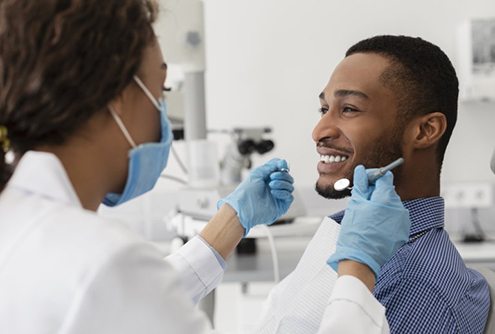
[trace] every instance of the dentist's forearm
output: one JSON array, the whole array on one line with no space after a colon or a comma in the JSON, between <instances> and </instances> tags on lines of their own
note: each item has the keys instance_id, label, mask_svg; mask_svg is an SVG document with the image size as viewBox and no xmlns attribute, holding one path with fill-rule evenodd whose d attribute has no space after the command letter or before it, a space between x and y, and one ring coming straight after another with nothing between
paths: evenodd
<instances>
[{"instance_id":1,"label":"dentist's forearm","mask_svg":"<svg viewBox=\"0 0 495 334\"><path fill-rule=\"evenodd\" d=\"M373 291L375 284L375 277L373 271L366 265L359 262L354 261L350 260L341 260L338 265L338 275L341 276L348 275L356 277L364 283L370 291Z\"/></svg>"},{"instance_id":2,"label":"dentist's forearm","mask_svg":"<svg viewBox=\"0 0 495 334\"><path fill-rule=\"evenodd\" d=\"M227 204L224 204L213 218L212 218L199 235L225 259L227 259L232 253L244 235L244 229L240 223L239 219L235 210Z\"/></svg>"}]
</instances>

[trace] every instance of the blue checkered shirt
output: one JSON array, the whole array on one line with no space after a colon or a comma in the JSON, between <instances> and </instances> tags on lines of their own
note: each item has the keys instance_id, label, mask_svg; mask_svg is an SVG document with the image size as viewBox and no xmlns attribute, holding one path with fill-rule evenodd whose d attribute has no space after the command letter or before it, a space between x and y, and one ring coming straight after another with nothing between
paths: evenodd
<instances>
[{"instance_id":1,"label":"blue checkered shirt","mask_svg":"<svg viewBox=\"0 0 495 334\"><path fill-rule=\"evenodd\" d=\"M410 240L387 262L383 266L375 286L374 295L386 308L386 314L390 327L391 333L412 334L435 333L483 333L490 305L489 287L481 274L474 270L467 268L443 227L444 227L444 200L440 197L431 197L402 202L409 211L411 223ZM344 215L343 211L330 217L340 223Z\"/></svg>"}]
</instances>

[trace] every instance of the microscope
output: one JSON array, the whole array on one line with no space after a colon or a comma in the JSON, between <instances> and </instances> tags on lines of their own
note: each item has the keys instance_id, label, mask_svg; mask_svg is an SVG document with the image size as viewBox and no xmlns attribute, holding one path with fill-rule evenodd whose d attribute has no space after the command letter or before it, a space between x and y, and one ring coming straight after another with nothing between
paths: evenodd
<instances>
[{"instance_id":1,"label":"microscope","mask_svg":"<svg viewBox=\"0 0 495 334\"><path fill-rule=\"evenodd\" d=\"M220 181L223 186L235 186L242 181L242 171L246 169L249 170L252 166L251 156L255 153L262 155L270 151L274 148L274 143L271 139L266 139L266 136L271 133L272 129L267 127L265 128L234 128L231 133L232 141L228 146L220 165Z\"/></svg>"},{"instance_id":2,"label":"microscope","mask_svg":"<svg viewBox=\"0 0 495 334\"><path fill-rule=\"evenodd\" d=\"M199 186L193 184L180 192L178 208L177 212L196 220L206 222L217 212L216 204L219 199L224 197L233 191L242 180L242 173L252 168L252 154L264 154L270 151L274 148L274 142L267 137L271 132L271 128L236 128L227 132L231 135L231 140L226 149L223 157L218 164L219 172L219 181L214 185L202 186L200 182L196 182ZM188 235L191 233L184 233Z\"/></svg>"}]
</instances>

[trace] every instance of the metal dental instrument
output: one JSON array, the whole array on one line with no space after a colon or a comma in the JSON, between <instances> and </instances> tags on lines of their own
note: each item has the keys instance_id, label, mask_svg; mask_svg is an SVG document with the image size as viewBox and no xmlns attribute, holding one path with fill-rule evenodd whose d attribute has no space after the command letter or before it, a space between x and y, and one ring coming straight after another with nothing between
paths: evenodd
<instances>
[{"instance_id":1,"label":"metal dental instrument","mask_svg":"<svg viewBox=\"0 0 495 334\"><path fill-rule=\"evenodd\" d=\"M282 168L279 169L280 172L289 173L290 173L290 167L288 164L287 168L282 167Z\"/></svg>"},{"instance_id":2,"label":"metal dental instrument","mask_svg":"<svg viewBox=\"0 0 495 334\"><path fill-rule=\"evenodd\" d=\"M388 165L380 168L373 172L368 175L368 179L370 183L374 182L379 178L383 176L387 172L403 164L404 160L403 158L398 158L398 159L394 161ZM342 191L346 189L353 189L349 187L350 183L350 180L346 178L342 178L335 182L334 187L335 191Z\"/></svg>"},{"instance_id":3,"label":"metal dental instrument","mask_svg":"<svg viewBox=\"0 0 495 334\"><path fill-rule=\"evenodd\" d=\"M349 187L350 183L350 180L346 178L341 178L343 179L340 179L334 183L334 189L337 191L342 191L346 189L353 189Z\"/></svg>"}]
</instances>

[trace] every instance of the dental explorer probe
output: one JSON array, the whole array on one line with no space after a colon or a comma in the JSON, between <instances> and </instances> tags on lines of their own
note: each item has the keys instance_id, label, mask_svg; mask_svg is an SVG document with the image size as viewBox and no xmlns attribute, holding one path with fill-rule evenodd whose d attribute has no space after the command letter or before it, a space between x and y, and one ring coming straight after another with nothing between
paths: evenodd
<instances>
[{"instance_id":1,"label":"dental explorer probe","mask_svg":"<svg viewBox=\"0 0 495 334\"><path fill-rule=\"evenodd\" d=\"M368 175L368 179L370 183L374 182L379 178L386 174L386 172L390 171L404 163L404 159L401 157L391 163L372 172ZM350 180L346 178L342 178L335 182L334 187L335 191L342 191L346 189L352 189L348 186L350 185Z\"/></svg>"}]
</instances>

